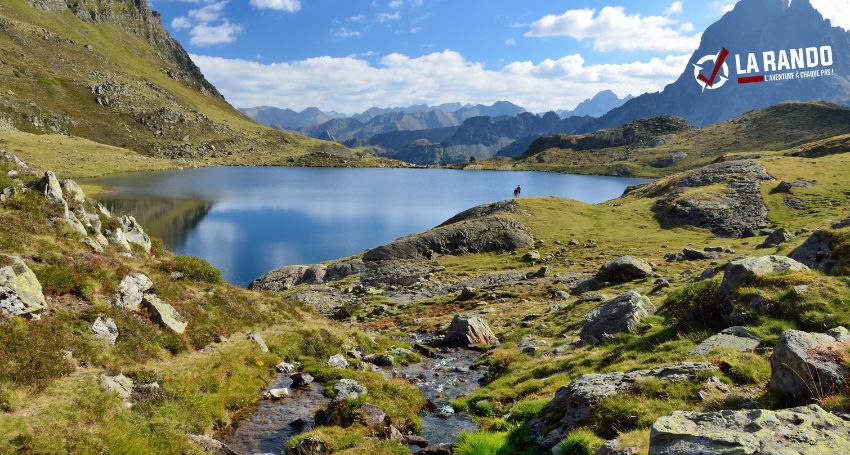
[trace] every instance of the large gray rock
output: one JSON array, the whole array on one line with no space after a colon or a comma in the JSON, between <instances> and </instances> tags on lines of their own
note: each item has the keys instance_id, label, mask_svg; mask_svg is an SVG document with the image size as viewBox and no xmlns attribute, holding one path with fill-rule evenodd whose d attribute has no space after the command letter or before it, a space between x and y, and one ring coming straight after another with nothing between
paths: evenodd
<instances>
[{"instance_id":1,"label":"large gray rock","mask_svg":"<svg viewBox=\"0 0 850 455\"><path fill-rule=\"evenodd\" d=\"M696 412L674 411L671 415L659 418L653 426L650 435L649 455L765 454L789 455L842 454L850 453L850 422L815 405L775 411L759 409L755 410L725 411L702 413Z\"/></svg>"},{"instance_id":2,"label":"large gray rock","mask_svg":"<svg viewBox=\"0 0 850 455\"><path fill-rule=\"evenodd\" d=\"M730 327L708 338L688 352L692 355L706 355L715 349L722 348L735 350L741 352L753 352L759 347L760 341L754 333L744 327L737 326Z\"/></svg>"},{"instance_id":3,"label":"large gray rock","mask_svg":"<svg viewBox=\"0 0 850 455\"><path fill-rule=\"evenodd\" d=\"M142 227L137 222L133 216L125 215L119 220L123 228L125 238L129 243L138 245L147 252L150 252L152 245L150 238L144 231Z\"/></svg>"},{"instance_id":4,"label":"large gray rock","mask_svg":"<svg viewBox=\"0 0 850 455\"><path fill-rule=\"evenodd\" d=\"M642 379L653 378L668 381L693 380L700 372L717 370L716 366L706 363L684 363L675 365L663 366L648 370L642 370L625 373L589 374L581 376L566 386L560 388L552 399L529 424L539 445L548 448L554 446L564 439L570 431L583 422L589 417L593 406L606 397L618 394L630 393L636 390L636 383Z\"/></svg>"},{"instance_id":5,"label":"large gray rock","mask_svg":"<svg viewBox=\"0 0 850 455\"><path fill-rule=\"evenodd\" d=\"M173 308L170 304L166 303L154 294L146 294L143 301L145 306L150 312L154 320L162 326L169 329L178 334L184 333L189 322Z\"/></svg>"},{"instance_id":6,"label":"large gray rock","mask_svg":"<svg viewBox=\"0 0 850 455\"><path fill-rule=\"evenodd\" d=\"M344 369L348 367L349 363L342 354L337 354L332 356L328 359L327 364L331 367L340 369Z\"/></svg>"},{"instance_id":7,"label":"large gray rock","mask_svg":"<svg viewBox=\"0 0 850 455\"><path fill-rule=\"evenodd\" d=\"M785 243L793 239L794 236L784 228L779 228L771 233L762 244L762 247L768 248L777 246Z\"/></svg>"},{"instance_id":8,"label":"large gray rock","mask_svg":"<svg viewBox=\"0 0 850 455\"><path fill-rule=\"evenodd\" d=\"M334 401L339 401L349 399L354 400L368 393L368 389L352 379L341 379L332 387L335 393L334 397Z\"/></svg>"},{"instance_id":9,"label":"large gray rock","mask_svg":"<svg viewBox=\"0 0 850 455\"><path fill-rule=\"evenodd\" d=\"M259 290L274 291L278 292L288 290L301 284L317 284L322 283L326 273L326 266L319 264L317 265L296 265L286 266L272 271L256 279L249 284L249 289Z\"/></svg>"},{"instance_id":10,"label":"large gray rock","mask_svg":"<svg viewBox=\"0 0 850 455\"><path fill-rule=\"evenodd\" d=\"M146 275L136 272L131 272L123 278L119 285L119 292L113 296L113 304L130 311L139 311L145 292L153 287L153 283Z\"/></svg>"},{"instance_id":11,"label":"large gray rock","mask_svg":"<svg viewBox=\"0 0 850 455\"><path fill-rule=\"evenodd\" d=\"M443 339L443 343L447 346L457 347L480 346L490 346L500 344L498 339L484 320L480 317L455 315Z\"/></svg>"},{"instance_id":12,"label":"large gray rock","mask_svg":"<svg viewBox=\"0 0 850 455\"><path fill-rule=\"evenodd\" d=\"M67 202L77 204L81 204L85 203L86 198L84 192L80 186L73 180L69 179L63 179L60 183L62 189L66 198L65 198Z\"/></svg>"},{"instance_id":13,"label":"large gray rock","mask_svg":"<svg viewBox=\"0 0 850 455\"><path fill-rule=\"evenodd\" d=\"M596 280L605 282L620 283L645 278L653 274L653 268L649 263L641 259L631 256L624 256L605 263L596 275Z\"/></svg>"},{"instance_id":14,"label":"large gray rock","mask_svg":"<svg viewBox=\"0 0 850 455\"><path fill-rule=\"evenodd\" d=\"M806 266L788 257L782 256L765 256L761 257L750 257L730 262L725 270L724 277L719 290L721 297L727 298L732 295L739 287L748 283L757 278L780 273L806 271L810 269Z\"/></svg>"},{"instance_id":15,"label":"large gray rock","mask_svg":"<svg viewBox=\"0 0 850 455\"><path fill-rule=\"evenodd\" d=\"M763 165L753 160L737 160L713 164L697 169L681 173L652 183L632 192L638 196L659 198L654 207L655 216L665 225L688 225L707 229L720 236L737 237L749 234L768 225L768 211L759 189L760 183L771 179ZM724 190L707 192L692 189L702 188L716 185L725 185Z\"/></svg>"},{"instance_id":16,"label":"large gray rock","mask_svg":"<svg viewBox=\"0 0 850 455\"><path fill-rule=\"evenodd\" d=\"M0 316L11 317L38 312L46 308L47 304L43 294L41 285L38 279L21 258L16 256L0 255L0 264L4 264L0 269Z\"/></svg>"},{"instance_id":17,"label":"large gray rock","mask_svg":"<svg viewBox=\"0 0 850 455\"><path fill-rule=\"evenodd\" d=\"M597 307L584 317L580 337L585 341L592 344L597 344L621 332L632 332L636 330L641 320L647 316L655 313L656 309L649 299L634 291L629 291Z\"/></svg>"},{"instance_id":18,"label":"large gray rock","mask_svg":"<svg viewBox=\"0 0 850 455\"><path fill-rule=\"evenodd\" d=\"M60 204L65 205L65 201L60 183L55 174L51 171L47 171L43 176L40 183L40 188L48 201L53 204Z\"/></svg>"},{"instance_id":19,"label":"large gray rock","mask_svg":"<svg viewBox=\"0 0 850 455\"><path fill-rule=\"evenodd\" d=\"M252 341L257 344L261 351L261 352L266 353L270 351L261 334L254 332L249 332L246 336L246 338Z\"/></svg>"},{"instance_id":20,"label":"large gray rock","mask_svg":"<svg viewBox=\"0 0 850 455\"><path fill-rule=\"evenodd\" d=\"M492 203L480 205L466 210L457 214L439 225L438 227L444 226L471 219L481 218L499 213L524 213L519 207L519 202L515 199L509 199Z\"/></svg>"},{"instance_id":21,"label":"large gray rock","mask_svg":"<svg viewBox=\"0 0 850 455\"><path fill-rule=\"evenodd\" d=\"M126 253L130 253L132 250L130 243L128 241L123 229L118 227L108 233L108 241L115 246L117 250Z\"/></svg>"},{"instance_id":22,"label":"large gray rock","mask_svg":"<svg viewBox=\"0 0 850 455\"><path fill-rule=\"evenodd\" d=\"M818 230L811 235L799 246L790 253L789 257L811 268L819 270L830 274L839 261L833 254L833 248L834 234L823 230Z\"/></svg>"},{"instance_id":23,"label":"large gray rock","mask_svg":"<svg viewBox=\"0 0 850 455\"><path fill-rule=\"evenodd\" d=\"M205 435L187 435L188 440L202 449L207 453L211 455L239 455L239 453L235 451L230 447L222 442Z\"/></svg>"},{"instance_id":24,"label":"large gray rock","mask_svg":"<svg viewBox=\"0 0 850 455\"><path fill-rule=\"evenodd\" d=\"M118 327L112 319L104 316L98 316L92 325L91 329L93 338L97 340L105 340L114 345L119 335Z\"/></svg>"},{"instance_id":25,"label":"large gray rock","mask_svg":"<svg viewBox=\"0 0 850 455\"><path fill-rule=\"evenodd\" d=\"M113 376L107 375L102 375L100 379L101 389L115 393L125 400L129 400L132 396L134 385L133 380L121 374Z\"/></svg>"},{"instance_id":26,"label":"large gray rock","mask_svg":"<svg viewBox=\"0 0 850 455\"><path fill-rule=\"evenodd\" d=\"M472 253L497 252L511 251L532 246L534 239L528 227L517 221L499 216L491 216L483 218L467 220L406 237L368 251L364 254L364 260L368 261L398 259L420 260L433 258L440 255L462 255Z\"/></svg>"},{"instance_id":27,"label":"large gray rock","mask_svg":"<svg viewBox=\"0 0 850 455\"><path fill-rule=\"evenodd\" d=\"M846 385L850 371L839 360L850 346L840 332L835 330L832 334L810 333L794 330L786 330L782 334L770 358L771 370L770 389L788 394L798 400L818 399L836 392Z\"/></svg>"}]
</instances>

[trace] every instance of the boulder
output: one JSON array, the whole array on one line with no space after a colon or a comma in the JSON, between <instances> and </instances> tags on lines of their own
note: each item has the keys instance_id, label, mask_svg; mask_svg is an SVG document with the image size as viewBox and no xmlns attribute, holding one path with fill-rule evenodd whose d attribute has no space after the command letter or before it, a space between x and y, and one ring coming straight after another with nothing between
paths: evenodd
<instances>
[{"instance_id":1,"label":"boulder","mask_svg":"<svg viewBox=\"0 0 850 455\"><path fill-rule=\"evenodd\" d=\"M150 252L152 245L151 241L149 237L142 228L132 216L125 215L120 220L124 233L125 238L129 243L138 245L147 252Z\"/></svg>"},{"instance_id":2,"label":"boulder","mask_svg":"<svg viewBox=\"0 0 850 455\"><path fill-rule=\"evenodd\" d=\"M78 234L84 236L88 235L88 232L83 224L73 211L69 211L66 206L63 216L60 220L72 230Z\"/></svg>"},{"instance_id":3,"label":"boulder","mask_svg":"<svg viewBox=\"0 0 850 455\"><path fill-rule=\"evenodd\" d=\"M122 228L118 227L113 230L108 232L108 241L115 245L118 250L122 252L129 253L133 251Z\"/></svg>"},{"instance_id":4,"label":"boulder","mask_svg":"<svg viewBox=\"0 0 850 455\"><path fill-rule=\"evenodd\" d=\"M334 368L344 369L348 367L349 363L342 354L339 354L332 356L328 359L327 364Z\"/></svg>"},{"instance_id":5,"label":"boulder","mask_svg":"<svg viewBox=\"0 0 850 455\"><path fill-rule=\"evenodd\" d=\"M331 454L331 450L329 450L324 442L316 438L307 437L301 440L292 447L287 448L286 453L288 455L327 455Z\"/></svg>"},{"instance_id":6,"label":"boulder","mask_svg":"<svg viewBox=\"0 0 850 455\"><path fill-rule=\"evenodd\" d=\"M143 300L143 304L148 310L155 321L162 326L169 329L178 334L184 333L189 322L181 315L169 304L164 302L158 297L152 294L146 294Z\"/></svg>"},{"instance_id":7,"label":"boulder","mask_svg":"<svg viewBox=\"0 0 850 455\"><path fill-rule=\"evenodd\" d=\"M111 344L115 344L116 341L119 335L118 329L114 321L110 318L103 316L98 316L92 325L91 329L93 338L97 340L106 340Z\"/></svg>"},{"instance_id":8,"label":"boulder","mask_svg":"<svg viewBox=\"0 0 850 455\"><path fill-rule=\"evenodd\" d=\"M531 250L523 255L521 259L526 262L536 262L541 260L541 254L536 250Z\"/></svg>"},{"instance_id":9,"label":"boulder","mask_svg":"<svg viewBox=\"0 0 850 455\"><path fill-rule=\"evenodd\" d=\"M705 228L717 235L727 237L742 237L767 225L768 210L759 189L760 184L771 179L763 165L753 160L734 160L714 164L668 177L646 185L632 192L636 196L657 199L653 209L657 218L666 226L685 225ZM700 188L724 186L721 191L704 191Z\"/></svg>"},{"instance_id":10,"label":"boulder","mask_svg":"<svg viewBox=\"0 0 850 455\"><path fill-rule=\"evenodd\" d=\"M246 336L246 338L256 343L260 349L264 353L268 353L269 349L264 340L261 334L254 332L249 332Z\"/></svg>"},{"instance_id":11,"label":"boulder","mask_svg":"<svg viewBox=\"0 0 850 455\"><path fill-rule=\"evenodd\" d=\"M497 252L513 251L532 246L534 239L528 227L514 220L498 216L491 216L463 221L422 233L411 235L368 251L364 254L364 260L369 261L397 259L407 259L412 260L431 259L440 255L462 255L472 253Z\"/></svg>"},{"instance_id":12,"label":"boulder","mask_svg":"<svg viewBox=\"0 0 850 455\"><path fill-rule=\"evenodd\" d=\"M469 316L455 315L443 339L443 343L447 346L455 347L486 346L498 345L499 341L485 321L481 317Z\"/></svg>"},{"instance_id":13,"label":"boulder","mask_svg":"<svg viewBox=\"0 0 850 455\"><path fill-rule=\"evenodd\" d=\"M80 242L87 246L94 252L103 254L104 250L103 245L89 237L84 237Z\"/></svg>"},{"instance_id":14,"label":"boulder","mask_svg":"<svg viewBox=\"0 0 850 455\"><path fill-rule=\"evenodd\" d=\"M765 256L761 257L750 257L730 262L726 268L719 292L721 297L728 298L733 295L738 288L750 282L756 278L776 274L790 272L806 271L810 269L802 264L788 257L782 256Z\"/></svg>"},{"instance_id":15,"label":"boulder","mask_svg":"<svg viewBox=\"0 0 850 455\"><path fill-rule=\"evenodd\" d=\"M499 213L514 213L521 214L525 212L520 209L517 199L510 199L492 203L480 205L466 210L457 214L441 224L437 227L445 226L466 220L482 218Z\"/></svg>"},{"instance_id":16,"label":"boulder","mask_svg":"<svg viewBox=\"0 0 850 455\"><path fill-rule=\"evenodd\" d=\"M365 403L358 409L357 416L357 420L365 426L369 428L381 428L386 426L388 422L386 413L382 409L375 405L369 403Z\"/></svg>"},{"instance_id":17,"label":"boulder","mask_svg":"<svg viewBox=\"0 0 850 455\"><path fill-rule=\"evenodd\" d=\"M352 275L360 274L366 271L366 265L362 259L352 259L350 260L344 261L331 264L326 267L324 279L325 282L336 281L341 280Z\"/></svg>"},{"instance_id":18,"label":"boulder","mask_svg":"<svg viewBox=\"0 0 850 455\"><path fill-rule=\"evenodd\" d=\"M11 317L34 313L46 309L47 303L43 295L41 285L37 277L21 258L16 256L0 255L0 304L0 316Z\"/></svg>"},{"instance_id":19,"label":"boulder","mask_svg":"<svg viewBox=\"0 0 850 455\"><path fill-rule=\"evenodd\" d=\"M819 399L835 392L846 385L850 372L840 359L847 352L850 342L837 340L832 334L810 333L794 330L786 330L782 334L770 358L771 370L770 389L788 394L797 400ZM841 338L841 330L832 332Z\"/></svg>"},{"instance_id":20,"label":"boulder","mask_svg":"<svg viewBox=\"0 0 850 455\"><path fill-rule=\"evenodd\" d=\"M63 192L66 197L66 201L70 203L81 204L85 203L86 198L85 194L82 189L74 180L68 179L63 179L60 183Z\"/></svg>"},{"instance_id":21,"label":"boulder","mask_svg":"<svg viewBox=\"0 0 850 455\"><path fill-rule=\"evenodd\" d=\"M649 299L634 291L629 291L595 308L584 318L580 335L581 339L592 344L597 344L621 332L632 332L636 330L641 320L647 316L655 313L656 309Z\"/></svg>"},{"instance_id":22,"label":"boulder","mask_svg":"<svg viewBox=\"0 0 850 455\"><path fill-rule=\"evenodd\" d=\"M188 440L202 449L207 453L211 455L240 455L227 445L220 441L205 435L187 435Z\"/></svg>"},{"instance_id":23,"label":"boulder","mask_svg":"<svg viewBox=\"0 0 850 455\"><path fill-rule=\"evenodd\" d=\"M648 370L642 370L625 373L588 374L581 376L566 386L559 389L552 400L528 424L539 444L547 448L553 447L565 438L570 431L583 422L590 415L592 407L607 396L632 392L636 390L637 382L646 378L654 378L667 381L694 380L701 371L717 371L717 366L706 363L683 363L674 365L664 366Z\"/></svg>"},{"instance_id":24,"label":"boulder","mask_svg":"<svg viewBox=\"0 0 850 455\"><path fill-rule=\"evenodd\" d=\"M682 256L687 260L702 260L717 259L723 256L722 252L698 250L689 248L684 248L682 251Z\"/></svg>"},{"instance_id":25,"label":"boulder","mask_svg":"<svg viewBox=\"0 0 850 455\"><path fill-rule=\"evenodd\" d=\"M597 273L596 278L599 281L615 283L621 283L634 280L646 278L653 274L653 268L649 263L641 259L631 256L625 256L606 262Z\"/></svg>"},{"instance_id":26,"label":"boulder","mask_svg":"<svg viewBox=\"0 0 850 455\"><path fill-rule=\"evenodd\" d=\"M272 271L256 279L249 285L249 289L272 291L285 291L301 284L317 284L322 283L326 273L326 267L320 264L318 265L293 265L280 268Z\"/></svg>"},{"instance_id":27,"label":"boulder","mask_svg":"<svg viewBox=\"0 0 850 455\"><path fill-rule=\"evenodd\" d=\"M833 233L822 230L817 230L810 236L799 246L790 253L789 257L811 268L828 273L832 273L833 268L839 263L839 258L835 257L833 249L833 244L835 237Z\"/></svg>"},{"instance_id":28,"label":"boulder","mask_svg":"<svg viewBox=\"0 0 850 455\"><path fill-rule=\"evenodd\" d=\"M275 367L278 372L282 374L287 374L291 375L295 373L297 368L293 365L286 362L279 362Z\"/></svg>"},{"instance_id":29,"label":"boulder","mask_svg":"<svg viewBox=\"0 0 850 455\"><path fill-rule=\"evenodd\" d=\"M734 326L726 329L708 338L692 349L688 354L693 355L706 355L716 348L723 348L735 350L741 352L754 352L760 345L760 341L754 333L744 327Z\"/></svg>"},{"instance_id":30,"label":"boulder","mask_svg":"<svg viewBox=\"0 0 850 455\"><path fill-rule=\"evenodd\" d=\"M767 248L771 248L787 242L793 239L794 236L784 228L779 228L771 233L765 240L762 245L762 247Z\"/></svg>"},{"instance_id":31,"label":"boulder","mask_svg":"<svg viewBox=\"0 0 850 455\"><path fill-rule=\"evenodd\" d=\"M707 413L679 411L658 419L653 426L650 435L649 455L755 454L829 454L850 453L850 422L827 411L816 405L774 411L761 409L732 411L728 410Z\"/></svg>"},{"instance_id":32,"label":"boulder","mask_svg":"<svg viewBox=\"0 0 850 455\"><path fill-rule=\"evenodd\" d=\"M332 387L335 393L334 397L334 401L339 401L349 399L354 400L368 393L368 389L352 379L341 379Z\"/></svg>"},{"instance_id":33,"label":"boulder","mask_svg":"<svg viewBox=\"0 0 850 455\"><path fill-rule=\"evenodd\" d=\"M267 400L280 400L286 398L290 396L290 392L288 388L274 388L264 391L263 398Z\"/></svg>"},{"instance_id":34,"label":"boulder","mask_svg":"<svg viewBox=\"0 0 850 455\"><path fill-rule=\"evenodd\" d=\"M153 287L153 283L146 275L136 272L131 272L123 278L119 285L119 292L113 296L113 304L130 311L138 311L142 302L145 292Z\"/></svg>"},{"instance_id":35,"label":"boulder","mask_svg":"<svg viewBox=\"0 0 850 455\"><path fill-rule=\"evenodd\" d=\"M63 196L63 192L60 184L55 174L51 171L46 171L40 182L39 187L49 202L53 204L60 204L65 205L66 203Z\"/></svg>"},{"instance_id":36,"label":"boulder","mask_svg":"<svg viewBox=\"0 0 850 455\"><path fill-rule=\"evenodd\" d=\"M291 376L292 382L292 387L297 388L304 388L310 385L314 380L314 378L310 374L306 373L296 373Z\"/></svg>"},{"instance_id":37,"label":"boulder","mask_svg":"<svg viewBox=\"0 0 850 455\"><path fill-rule=\"evenodd\" d=\"M617 439L613 439L605 442L593 455L637 455L639 451L636 447L622 447Z\"/></svg>"},{"instance_id":38,"label":"boulder","mask_svg":"<svg viewBox=\"0 0 850 455\"><path fill-rule=\"evenodd\" d=\"M121 374L113 376L107 375L102 375L100 379L101 388L104 390L113 392L120 396L123 400L128 400L131 398L134 386L133 380Z\"/></svg>"}]
</instances>

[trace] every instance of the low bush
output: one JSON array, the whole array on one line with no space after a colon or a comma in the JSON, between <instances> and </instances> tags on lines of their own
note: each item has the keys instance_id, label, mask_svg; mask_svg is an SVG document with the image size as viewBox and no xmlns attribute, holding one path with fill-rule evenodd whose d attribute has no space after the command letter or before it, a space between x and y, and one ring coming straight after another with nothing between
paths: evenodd
<instances>
[{"instance_id":1,"label":"low bush","mask_svg":"<svg viewBox=\"0 0 850 455\"><path fill-rule=\"evenodd\" d=\"M563 455L593 455L596 451L604 442L604 441L589 430L580 428L570 432L566 439L559 444L560 453Z\"/></svg>"},{"instance_id":2,"label":"low bush","mask_svg":"<svg viewBox=\"0 0 850 455\"><path fill-rule=\"evenodd\" d=\"M214 284L221 282L221 272L203 259L189 256L179 256L175 258L170 271L182 273L188 280L199 281Z\"/></svg>"}]
</instances>

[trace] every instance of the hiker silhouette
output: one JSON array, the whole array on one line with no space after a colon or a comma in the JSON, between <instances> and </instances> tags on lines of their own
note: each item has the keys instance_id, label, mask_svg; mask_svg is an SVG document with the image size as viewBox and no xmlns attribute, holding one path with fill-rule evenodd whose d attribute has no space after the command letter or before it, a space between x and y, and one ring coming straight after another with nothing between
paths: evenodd
<instances>
[{"instance_id":1,"label":"hiker silhouette","mask_svg":"<svg viewBox=\"0 0 850 455\"><path fill-rule=\"evenodd\" d=\"M514 194L514 198L519 198L521 194L521 186L518 185L515 189L513 193Z\"/></svg>"}]
</instances>

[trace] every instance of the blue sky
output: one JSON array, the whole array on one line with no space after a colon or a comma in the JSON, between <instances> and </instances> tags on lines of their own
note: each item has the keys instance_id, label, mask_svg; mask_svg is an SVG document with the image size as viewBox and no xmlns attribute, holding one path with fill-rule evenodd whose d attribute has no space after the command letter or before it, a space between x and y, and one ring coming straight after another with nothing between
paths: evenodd
<instances>
[{"instance_id":1,"label":"blue sky","mask_svg":"<svg viewBox=\"0 0 850 455\"><path fill-rule=\"evenodd\" d=\"M489 103L503 98L537 111L571 107L600 90L610 88L622 96L658 90L675 79L698 44L701 32L734 5L734 0L704 1L700 0L662 1L611 0L602 1L510 0L151 0L152 6L163 14L164 23L232 104L242 107L264 104L299 109L312 106L351 113L375 106L452 102ZM850 16L849 0L813 0L826 4L830 14Z\"/></svg>"}]
</instances>

